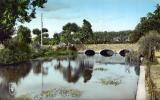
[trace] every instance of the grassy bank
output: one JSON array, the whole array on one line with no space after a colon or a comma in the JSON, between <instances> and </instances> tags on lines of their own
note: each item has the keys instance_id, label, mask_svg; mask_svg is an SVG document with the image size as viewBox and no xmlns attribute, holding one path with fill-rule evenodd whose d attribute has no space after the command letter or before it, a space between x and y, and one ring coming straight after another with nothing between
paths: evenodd
<instances>
[{"instance_id":1,"label":"grassy bank","mask_svg":"<svg viewBox=\"0 0 160 100\"><path fill-rule=\"evenodd\" d=\"M155 54L157 61L158 62L153 63L146 67L150 67L150 74L149 76L147 71L146 75L146 82L147 92L149 96L149 99L152 100L160 100L156 98L160 98L160 52L156 52Z\"/></svg>"}]
</instances>

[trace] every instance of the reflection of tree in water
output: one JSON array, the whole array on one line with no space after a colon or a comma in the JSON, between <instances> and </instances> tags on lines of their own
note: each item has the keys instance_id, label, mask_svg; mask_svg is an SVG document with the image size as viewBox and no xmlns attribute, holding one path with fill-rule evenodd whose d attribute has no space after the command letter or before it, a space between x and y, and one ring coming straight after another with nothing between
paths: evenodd
<instances>
[{"instance_id":1,"label":"reflection of tree in water","mask_svg":"<svg viewBox=\"0 0 160 100\"><path fill-rule=\"evenodd\" d=\"M69 83L71 82L76 83L82 75L83 79L84 77L84 82L86 82L91 79L93 70L93 64L92 64L88 61L89 62L85 61L80 61L78 67L79 68L74 68L74 70L71 64L71 62L69 59L67 68L63 66L62 65L60 60L58 60L58 64L54 67L55 69L60 71L63 75L63 76Z\"/></svg>"},{"instance_id":2,"label":"reflection of tree in water","mask_svg":"<svg viewBox=\"0 0 160 100\"><path fill-rule=\"evenodd\" d=\"M140 73L140 65L136 65L135 67L135 71L136 75L138 75L139 77Z\"/></svg>"},{"instance_id":3,"label":"reflection of tree in water","mask_svg":"<svg viewBox=\"0 0 160 100\"><path fill-rule=\"evenodd\" d=\"M23 64L8 66L0 67L0 78L2 78L2 82L0 84L0 100L9 100L14 97L13 93L11 92L15 92L15 90L13 86L15 84L19 85L17 84L19 83L21 78L23 78L27 76L31 69L31 64L29 63L25 63Z\"/></svg>"},{"instance_id":4,"label":"reflection of tree in water","mask_svg":"<svg viewBox=\"0 0 160 100\"><path fill-rule=\"evenodd\" d=\"M37 75L43 73L43 75L47 75L48 73L48 67L44 67L43 64L43 63L47 61L37 61L32 63L33 73Z\"/></svg>"},{"instance_id":5,"label":"reflection of tree in water","mask_svg":"<svg viewBox=\"0 0 160 100\"><path fill-rule=\"evenodd\" d=\"M5 82L15 82L17 85L18 83L19 82L21 78L23 78L27 76L31 69L31 63L23 63L23 64L8 66L0 67L0 78L1 76L3 80L4 79Z\"/></svg>"},{"instance_id":6,"label":"reflection of tree in water","mask_svg":"<svg viewBox=\"0 0 160 100\"><path fill-rule=\"evenodd\" d=\"M11 100L14 96L13 94L12 96L9 90L10 89L9 86L10 88L9 83L2 82L1 84L0 82L0 100Z\"/></svg>"},{"instance_id":7,"label":"reflection of tree in water","mask_svg":"<svg viewBox=\"0 0 160 100\"><path fill-rule=\"evenodd\" d=\"M42 72L42 67L41 69L42 63L41 61L37 61L35 62L34 62L32 66L33 66L33 73L38 75L39 74Z\"/></svg>"}]
</instances>

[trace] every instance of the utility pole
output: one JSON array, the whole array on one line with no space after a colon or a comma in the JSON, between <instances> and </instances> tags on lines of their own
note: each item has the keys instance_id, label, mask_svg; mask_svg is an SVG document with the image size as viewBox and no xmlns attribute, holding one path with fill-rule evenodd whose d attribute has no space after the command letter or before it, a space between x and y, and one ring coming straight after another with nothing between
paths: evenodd
<instances>
[{"instance_id":1,"label":"utility pole","mask_svg":"<svg viewBox=\"0 0 160 100\"><path fill-rule=\"evenodd\" d=\"M43 45L43 13L41 13L41 48Z\"/></svg>"}]
</instances>

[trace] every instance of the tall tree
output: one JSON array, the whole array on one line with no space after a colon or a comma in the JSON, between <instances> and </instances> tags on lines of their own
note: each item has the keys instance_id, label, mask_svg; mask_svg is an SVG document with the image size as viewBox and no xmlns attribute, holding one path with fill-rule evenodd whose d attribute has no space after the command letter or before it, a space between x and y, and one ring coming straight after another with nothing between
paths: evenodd
<instances>
[{"instance_id":1,"label":"tall tree","mask_svg":"<svg viewBox=\"0 0 160 100\"><path fill-rule=\"evenodd\" d=\"M13 33L13 29L16 23L16 21L23 22L21 23L26 22L30 22L32 18L35 18L36 10L37 7L43 8L45 3L48 1L46 0L1 0L0 3L0 43L2 43L8 39L12 37L11 36Z\"/></svg>"},{"instance_id":2,"label":"tall tree","mask_svg":"<svg viewBox=\"0 0 160 100\"><path fill-rule=\"evenodd\" d=\"M71 33L75 33L74 34L79 31L80 28L79 27L76 23L67 23L67 24L63 26L63 31L61 32L61 36L60 40L65 43L68 44L72 42L73 42L73 34Z\"/></svg>"},{"instance_id":3,"label":"tall tree","mask_svg":"<svg viewBox=\"0 0 160 100\"><path fill-rule=\"evenodd\" d=\"M85 18L83 21L83 25L81 29L81 33L83 34L83 39L81 40L88 40L93 38L93 35L92 26L89 21L88 22Z\"/></svg>"}]
</instances>

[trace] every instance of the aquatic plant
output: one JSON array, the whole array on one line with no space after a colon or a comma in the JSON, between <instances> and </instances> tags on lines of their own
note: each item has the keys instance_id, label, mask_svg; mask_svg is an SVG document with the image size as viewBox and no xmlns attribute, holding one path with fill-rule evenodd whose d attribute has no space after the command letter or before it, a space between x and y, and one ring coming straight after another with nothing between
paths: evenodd
<instances>
[{"instance_id":1,"label":"aquatic plant","mask_svg":"<svg viewBox=\"0 0 160 100\"><path fill-rule=\"evenodd\" d=\"M47 99L51 99L52 97L52 99L58 96L63 97L79 97L83 94L82 93L80 90L67 88L55 88L53 89L44 91L40 94L37 95L33 98L36 100Z\"/></svg>"},{"instance_id":2,"label":"aquatic plant","mask_svg":"<svg viewBox=\"0 0 160 100\"><path fill-rule=\"evenodd\" d=\"M121 80L119 79L108 79L110 80L106 79L100 79L100 84L105 85L112 85L116 86L120 84L121 84Z\"/></svg>"},{"instance_id":3,"label":"aquatic plant","mask_svg":"<svg viewBox=\"0 0 160 100\"><path fill-rule=\"evenodd\" d=\"M105 68L99 67L101 68L94 68L95 71L107 71L109 69Z\"/></svg>"},{"instance_id":4,"label":"aquatic plant","mask_svg":"<svg viewBox=\"0 0 160 100\"><path fill-rule=\"evenodd\" d=\"M31 100L31 98L27 95L22 95L20 96L16 97L12 100Z\"/></svg>"}]
</instances>

